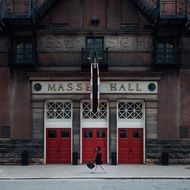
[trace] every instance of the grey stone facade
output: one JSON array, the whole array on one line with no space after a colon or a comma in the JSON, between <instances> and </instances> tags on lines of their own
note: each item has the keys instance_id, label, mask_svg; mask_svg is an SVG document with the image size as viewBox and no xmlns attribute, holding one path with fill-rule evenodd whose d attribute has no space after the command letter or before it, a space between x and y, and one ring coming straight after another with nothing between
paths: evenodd
<instances>
[{"instance_id":1,"label":"grey stone facade","mask_svg":"<svg viewBox=\"0 0 190 190\"><path fill-rule=\"evenodd\" d=\"M169 159L169 164L189 164L190 162L190 140L146 140L146 161L149 162L153 163L162 164L162 154L164 153L168 153Z\"/></svg>"},{"instance_id":2,"label":"grey stone facade","mask_svg":"<svg viewBox=\"0 0 190 190\"><path fill-rule=\"evenodd\" d=\"M42 139L36 139L34 140L0 140L0 164L21 164L22 156L23 151L27 151L28 155L28 162L31 164L43 164L44 144Z\"/></svg>"},{"instance_id":3,"label":"grey stone facade","mask_svg":"<svg viewBox=\"0 0 190 190\"><path fill-rule=\"evenodd\" d=\"M162 154L164 153L168 153L169 155L169 164L189 164L190 162L190 141L188 140L152 140L148 139L147 141L146 139L146 154L145 152L146 159L146 163L161 164L162 164ZM1 140L0 143L0 164L21 164L21 156L23 151L27 151L28 153L28 158L29 164L43 164L44 158L44 144L43 139L36 139L34 140ZM110 132L110 160L111 158L111 153L116 151L116 136L114 139L114 136L115 132ZM78 156L80 157L80 155L78 151L79 149L78 139L78 135L74 135L74 138L77 142L72 150L78 152Z\"/></svg>"}]
</instances>

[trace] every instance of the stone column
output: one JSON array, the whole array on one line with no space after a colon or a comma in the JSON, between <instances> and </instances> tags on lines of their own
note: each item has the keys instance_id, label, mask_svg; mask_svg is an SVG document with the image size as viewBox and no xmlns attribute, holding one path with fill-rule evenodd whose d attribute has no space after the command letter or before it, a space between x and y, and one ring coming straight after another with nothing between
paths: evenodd
<instances>
[{"instance_id":1,"label":"stone column","mask_svg":"<svg viewBox=\"0 0 190 190\"><path fill-rule=\"evenodd\" d=\"M78 154L78 160L80 157L80 102L78 101L73 101L73 152L77 152Z\"/></svg>"},{"instance_id":2,"label":"stone column","mask_svg":"<svg viewBox=\"0 0 190 190\"><path fill-rule=\"evenodd\" d=\"M116 101L113 101L109 102L109 136L110 134L109 139L109 143L110 153L109 157L111 160L111 155L113 152L117 152L117 103Z\"/></svg>"}]
</instances>

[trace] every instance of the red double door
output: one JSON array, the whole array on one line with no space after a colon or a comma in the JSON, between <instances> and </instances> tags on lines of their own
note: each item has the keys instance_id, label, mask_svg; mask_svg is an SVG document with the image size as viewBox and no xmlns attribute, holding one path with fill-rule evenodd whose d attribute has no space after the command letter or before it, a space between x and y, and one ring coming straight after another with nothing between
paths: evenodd
<instances>
[{"instance_id":1,"label":"red double door","mask_svg":"<svg viewBox=\"0 0 190 190\"><path fill-rule=\"evenodd\" d=\"M141 128L119 128L118 131L118 163L124 164L128 163L137 164L143 163L143 129Z\"/></svg>"},{"instance_id":2,"label":"red double door","mask_svg":"<svg viewBox=\"0 0 190 190\"><path fill-rule=\"evenodd\" d=\"M46 129L46 162L50 164L51 163L71 163L71 129L69 128L50 128Z\"/></svg>"},{"instance_id":3,"label":"red double door","mask_svg":"<svg viewBox=\"0 0 190 190\"><path fill-rule=\"evenodd\" d=\"M95 158L96 152L96 147L99 146L101 147L102 158L102 162L105 163L107 163L107 129L105 128L83 128L82 131L82 162L84 163L88 163L86 162L91 161Z\"/></svg>"}]
</instances>

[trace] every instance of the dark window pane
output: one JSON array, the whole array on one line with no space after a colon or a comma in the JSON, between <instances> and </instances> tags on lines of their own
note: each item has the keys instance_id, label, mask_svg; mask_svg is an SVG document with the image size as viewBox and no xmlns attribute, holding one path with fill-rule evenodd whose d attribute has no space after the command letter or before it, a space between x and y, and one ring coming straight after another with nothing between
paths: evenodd
<instances>
[{"instance_id":1,"label":"dark window pane","mask_svg":"<svg viewBox=\"0 0 190 190\"><path fill-rule=\"evenodd\" d=\"M71 132L67 131L62 130L61 133L61 137L64 138L69 138L70 137L70 133Z\"/></svg>"},{"instance_id":2,"label":"dark window pane","mask_svg":"<svg viewBox=\"0 0 190 190\"><path fill-rule=\"evenodd\" d=\"M101 50L103 49L102 44L96 44L96 49Z\"/></svg>"},{"instance_id":3,"label":"dark window pane","mask_svg":"<svg viewBox=\"0 0 190 190\"><path fill-rule=\"evenodd\" d=\"M28 49L32 49L32 43L31 42L27 42L26 44L25 42L25 48Z\"/></svg>"},{"instance_id":4,"label":"dark window pane","mask_svg":"<svg viewBox=\"0 0 190 190\"><path fill-rule=\"evenodd\" d=\"M16 61L20 63L22 63L26 62L31 63L32 61L33 54L32 47L32 42L28 42L24 41L23 42L19 42L16 46Z\"/></svg>"},{"instance_id":5,"label":"dark window pane","mask_svg":"<svg viewBox=\"0 0 190 190\"><path fill-rule=\"evenodd\" d=\"M120 138L128 138L128 134L127 130L120 130Z\"/></svg>"},{"instance_id":6,"label":"dark window pane","mask_svg":"<svg viewBox=\"0 0 190 190\"><path fill-rule=\"evenodd\" d=\"M141 138L141 131L139 130L133 130L133 138Z\"/></svg>"},{"instance_id":7,"label":"dark window pane","mask_svg":"<svg viewBox=\"0 0 190 190\"><path fill-rule=\"evenodd\" d=\"M18 43L17 45L17 49L23 49L24 48L24 44L22 43Z\"/></svg>"},{"instance_id":8,"label":"dark window pane","mask_svg":"<svg viewBox=\"0 0 190 190\"><path fill-rule=\"evenodd\" d=\"M179 137L182 138L188 138L189 136L189 131L187 127L180 127L179 130Z\"/></svg>"},{"instance_id":9,"label":"dark window pane","mask_svg":"<svg viewBox=\"0 0 190 190\"><path fill-rule=\"evenodd\" d=\"M173 49L173 44L169 43L166 43L166 48L168 48Z\"/></svg>"},{"instance_id":10,"label":"dark window pane","mask_svg":"<svg viewBox=\"0 0 190 190\"><path fill-rule=\"evenodd\" d=\"M162 54L166 53L165 52L165 49L157 49L157 53Z\"/></svg>"},{"instance_id":11,"label":"dark window pane","mask_svg":"<svg viewBox=\"0 0 190 190\"><path fill-rule=\"evenodd\" d=\"M102 130L98 130L97 133L97 138L106 138L106 132Z\"/></svg>"},{"instance_id":12,"label":"dark window pane","mask_svg":"<svg viewBox=\"0 0 190 190\"><path fill-rule=\"evenodd\" d=\"M0 129L1 129L0 138L10 138L10 127L8 126L2 126Z\"/></svg>"},{"instance_id":13,"label":"dark window pane","mask_svg":"<svg viewBox=\"0 0 190 190\"><path fill-rule=\"evenodd\" d=\"M87 37L86 41L87 39L86 45L87 45L86 49L91 50L102 50L103 48L103 37L94 37L90 38L92 37Z\"/></svg>"},{"instance_id":14,"label":"dark window pane","mask_svg":"<svg viewBox=\"0 0 190 190\"><path fill-rule=\"evenodd\" d=\"M56 130L48 130L48 138L56 138L57 136Z\"/></svg>"},{"instance_id":15,"label":"dark window pane","mask_svg":"<svg viewBox=\"0 0 190 190\"><path fill-rule=\"evenodd\" d=\"M160 62L165 63L171 63L175 62L174 55L175 55L174 46L174 42L170 39L160 39L157 44L156 55L157 53L156 58L157 60L155 61L162 63Z\"/></svg>"},{"instance_id":16,"label":"dark window pane","mask_svg":"<svg viewBox=\"0 0 190 190\"><path fill-rule=\"evenodd\" d=\"M157 47L160 49L164 49L164 45L165 47L164 43L158 43Z\"/></svg>"},{"instance_id":17,"label":"dark window pane","mask_svg":"<svg viewBox=\"0 0 190 190\"><path fill-rule=\"evenodd\" d=\"M169 54L173 54L173 49L166 49L166 53Z\"/></svg>"},{"instance_id":18,"label":"dark window pane","mask_svg":"<svg viewBox=\"0 0 190 190\"><path fill-rule=\"evenodd\" d=\"M84 138L92 138L93 136L93 135L92 131L87 131L87 129L84 133Z\"/></svg>"}]
</instances>

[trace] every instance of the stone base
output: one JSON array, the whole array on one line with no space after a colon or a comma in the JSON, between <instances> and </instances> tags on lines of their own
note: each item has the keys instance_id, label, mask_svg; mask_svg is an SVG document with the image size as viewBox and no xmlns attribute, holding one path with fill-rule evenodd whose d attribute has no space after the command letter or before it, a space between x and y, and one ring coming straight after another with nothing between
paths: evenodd
<instances>
[{"instance_id":1,"label":"stone base","mask_svg":"<svg viewBox=\"0 0 190 190\"><path fill-rule=\"evenodd\" d=\"M39 139L35 140L1 140L0 143L0 164L22 164L22 153L23 151L27 151L28 155L28 164L42 164L43 162L43 140Z\"/></svg>"},{"instance_id":2,"label":"stone base","mask_svg":"<svg viewBox=\"0 0 190 190\"><path fill-rule=\"evenodd\" d=\"M150 140L146 140L146 164L162 164L162 154L164 153L168 153L169 157L169 164L189 164L190 162L190 140L152 140L148 139ZM21 164L22 160L21 156L23 151L27 151L28 155L28 164L43 164L44 162L43 156L44 150L44 143L43 139L36 139L34 140L1 140L0 143L0 164Z\"/></svg>"},{"instance_id":3,"label":"stone base","mask_svg":"<svg viewBox=\"0 0 190 190\"><path fill-rule=\"evenodd\" d=\"M146 140L146 161L147 163L162 164L162 154L164 153L168 153L169 159L169 164L189 164L190 162L190 140Z\"/></svg>"}]
</instances>

